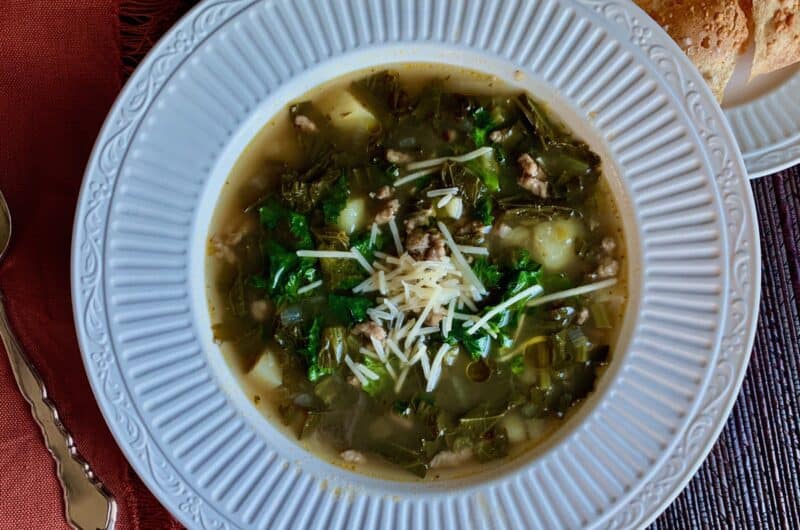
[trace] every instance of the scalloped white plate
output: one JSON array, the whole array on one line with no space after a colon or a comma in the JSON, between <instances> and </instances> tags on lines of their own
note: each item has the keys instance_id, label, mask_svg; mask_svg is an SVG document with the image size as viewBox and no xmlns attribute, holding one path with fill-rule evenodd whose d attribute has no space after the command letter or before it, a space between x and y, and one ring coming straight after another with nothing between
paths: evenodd
<instances>
[{"instance_id":1,"label":"scalloped white plate","mask_svg":"<svg viewBox=\"0 0 800 530\"><path fill-rule=\"evenodd\" d=\"M735 141L717 104L686 58L661 30L628 0L416 0L210 0L196 7L156 46L131 79L107 118L87 169L74 224L72 290L76 326L88 376L104 416L127 458L160 501L190 528L383 528L635 528L650 522L684 486L710 449L735 399L751 349L759 291L759 246L749 185ZM400 62L448 63L489 72L540 97L604 158L605 168L623 214L630 267L630 300L620 345L596 392L542 449L483 473L456 480L399 483L351 473L317 459L275 428L251 406L211 339L203 267L206 235L215 200L231 166L255 132L287 101L328 79L363 67Z\"/></svg>"},{"instance_id":2,"label":"scalloped white plate","mask_svg":"<svg viewBox=\"0 0 800 530\"><path fill-rule=\"evenodd\" d=\"M771 174L800 163L800 63L760 77L748 82L754 49L751 41L748 51L739 58L735 72L726 90L722 106L741 151L750 179Z\"/></svg>"}]
</instances>

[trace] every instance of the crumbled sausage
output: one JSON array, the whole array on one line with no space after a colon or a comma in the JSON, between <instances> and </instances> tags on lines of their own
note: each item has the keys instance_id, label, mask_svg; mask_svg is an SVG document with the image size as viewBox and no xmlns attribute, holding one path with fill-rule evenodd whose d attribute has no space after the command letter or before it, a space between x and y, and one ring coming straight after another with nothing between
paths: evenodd
<instances>
[{"instance_id":1,"label":"crumbled sausage","mask_svg":"<svg viewBox=\"0 0 800 530\"><path fill-rule=\"evenodd\" d=\"M395 217L400 208L400 204L397 199L393 199L386 202L382 210L379 211L375 218L375 222L379 225L385 224Z\"/></svg>"},{"instance_id":2,"label":"crumbled sausage","mask_svg":"<svg viewBox=\"0 0 800 530\"><path fill-rule=\"evenodd\" d=\"M413 161L413 157L410 155L401 151L390 149L386 150L386 158L388 162L395 164L407 164Z\"/></svg>"},{"instance_id":3,"label":"crumbled sausage","mask_svg":"<svg viewBox=\"0 0 800 530\"><path fill-rule=\"evenodd\" d=\"M507 139L510 135L511 128L505 129L499 129L491 132L488 137L491 142L496 143L501 143Z\"/></svg>"},{"instance_id":4,"label":"crumbled sausage","mask_svg":"<svg viewBox=\"0 0 800 530\"><path fill-rule=\"evenodd\" d=\"M383 200L391 198L394 192L393 188L387 185L383 185L374 195L374 198L381 200Z\"/></svg>"},{"instance_id":5,"label":"crumbled sausage","mask_svg":"<svg viewBox=\"0 0 800 530\"><path fill-rule=\"evenodd\" d=\"M311 119L304 115L297 115L294 119L294 124L301 132L306 133L316 133L318 129L317 126Z\"/></svg>"},{"instance_id":6,"label":"crumbled sausage","mask_svg":"<svg viewBox=\"0 0 800 530\"><path fill-rule=\"evenodd\" d=\"M601 279L614 277L618 274L619 270L619 264L617 260L609 257L605 257L601 259L597 269L593 276Z\"/></svg>"},{"instance_id":7,"label":"crumbled sausage","mask_svg":"<svg viewBox=\"0 0 800 530\"><path fill-rule=\"evenodd\" d=\"M439 232L435 232L430 235L429 241L430 245L425 254L425 260L440 260L445 258L447 254L446 242L443 236Z\"/></svg>"},{"instance_id":8,"label":"crumbled sausage","mask_svg":"<svg viewBox=\"0 0 800 530\"><path fill-rule=\"evenodd\" d=\"M386 336L386 331L382 326L372 321L365 321L353 327L351 332L356 335L362 335L368 338L373 338L379 341L385 340Z\"/></svg>"},{"instance_id":9,"label":"crumbled sausage","mask_svg":"<svg viewBox=\"0 0 800 530\"><path fill-rule=\"evenodd\" d=\"M405 228L407 233L409 234L421 226L428 226L430 219L434 214L434 211L432 207L428 207L419 210L410 215L405 221Z\"/></svg>"},{"instance_id":10,"label":"crumbled sausage","mask_svg":"<svg viewBox=\"0 0 800 530\"><path fill-rule=\"evenodd\" d=\"M444 318L445 314L437 312L431 312L428 316L425 321L425 326L438 326Z\"/></svg>"},{"instance_id":11,"label":"crumbled sausage","mask_svg":"<svg viewBox=\"0 0 800 530\"><path fill-rule=\"evenodd\" d=\"M526 153L518 157L518 163L523 171L517 180L520 187L528 190L535 195L544 198L548 198L548 189L546 177L532 157Z\"/></svg>"},{"instance_id":12,"label":"crumbled sausage","mask_svg":"<svg viewBox=\"0 0 800 530\"><path fill-rule=\"evenodd\" d=\"M409 254L416 259L433 260L440 260L446 257L447 253L447 248L445 239L439 232L435 231L430 232L420 229L416 229L407 235L405 243L405 247Z\"/></svg>"},{"instance_id":13,"label":"crumbled sausage","mask_svg":"<svg viewBox=\"0 0 800 530\"><path fill-rule=\"evenodd\" d=\"M456 233L458 237L457 240L460 244L466 242L473 245L479 245L485 243L485 235L492 227L485 225L480 220L472 220L461 225L458 229Z\"/></svg>"},{"instance_id":14,"label":"crumbled sausage","mask_svg":"<svg viewBox=\"0 0 800 530\"><path fill-rule=\"evenodd\" d=\"M458 451L451 451L445 450L438 453L433 457L430 463L430 468L454 467L464 463L471 459L473 455L471 448L464 448Z\"/></svg>"},{"instance_id":15,"label":"crumbled sausage","mask_svg":"<svg viewBox=\"0 0 800 530\"><path fill-rule=\"evenodd\" d=\"M242 239L244 235L244 231L239 230L234 232L223 235L214 235L209 240L209 245L211 253L214 257L224 260L232 264L237 262L237 257L233 249Z\"/></svg>"},{"instance_id":16,"label":"crumbled sausage","mask_svg":"<svg viewBox=\"0 0 800 530\"><path fill-rule=\"evenodd\" d=\"M253 319L259 322L263 322L267 320L270 315L271 309L271 305L265 300L256 300L251 303L250 310L251 315Z\"/></svg>"},{"instance_id":17,"label":"crumbled sausage","mask_svg":"<svg viewBox=\"0 0 800 530\"><path fill-rule=\"evenodd\" d=\"M616 248L616 244L615 240L611 237L604 237L601 243L601 247L605 253L609 254L613 253Z\"/></svg>"},{"instance_id":18,"label":"crumbled sausage","mask_svg":"<svg viewBox=\"0 0 800 530\"><path fill-rule=\"evenodd\" d=\"M351 463L358 464L362 464L366 462L366 457L360 452L355 450L349 449L351 450L346 450L340 453L340 457L345 461Z\"/></svg>"},{"instance_id":19,"label":"crumbled sausage","mask_svg":"<svg viewBox=\"0 0 800 530\"><path fill-rule=\"evenodd\" d=\"M430 234L420 229L415 229L406 236L405 247L410 255L416 258L423 256L429 247L430 245Z\"/></svg>"}]
</instances>

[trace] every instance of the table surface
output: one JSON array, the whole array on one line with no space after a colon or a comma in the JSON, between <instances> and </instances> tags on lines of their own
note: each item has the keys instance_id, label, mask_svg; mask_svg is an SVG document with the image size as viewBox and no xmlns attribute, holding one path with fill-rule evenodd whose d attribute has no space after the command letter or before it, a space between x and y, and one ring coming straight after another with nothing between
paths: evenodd
<instances>
[{"instance_id":1,"label":"table surface","mask_svg":"<svg viewBox=\"0 0 800 530\"><path fill-rule=\"evenodd\" d=\"M800 321L797 295L800 291L800 165L786 171L752 181L761 237L762 259L762 294L757 333L749 367L739 396L728 421L712 451L688 486L654 524L652 529L685 528L800 528L800 433L798 416L800 412Z\"/></svg>"},{"instance_id":2,"label":"table surface","mask_svg":"<svg viewBox=\"0 0 800 530\"><path fill-rule=\"evenodd\" d=\"M752 181L761 235L762 257L762 296L754 348L741 391L727 424L706 460L684 490L661 516L651 525L651 530L699 528L800 528L800 371L800 319L797 295L800 291L800 165L788 170ZM179 0L176 7L154 26L149 40L154 43L163 31L195 2L188 0ZM140 47L123 56L124 70L130 73L148 48Z\"/></svg>"}]
</instances>

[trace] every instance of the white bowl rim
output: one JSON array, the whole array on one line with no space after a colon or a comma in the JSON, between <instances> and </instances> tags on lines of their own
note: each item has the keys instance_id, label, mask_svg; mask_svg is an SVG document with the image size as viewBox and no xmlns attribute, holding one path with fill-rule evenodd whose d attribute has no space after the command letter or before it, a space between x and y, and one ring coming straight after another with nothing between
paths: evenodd
<instances>
[{"instance_id":1,"label":"white bowl rim","mask_svg":"<svg viewBox=\"0 0 800 530\"><path fill-rule=\"evenodd\" d=\"M189 509L165 498L163 490L152 477L152 471L141 465L140 457L121 434L119 421L103 403L101 381L96 375L97 359L92 357L85 317L86 306L80 303L85 299L81 275L86 268L84 243L80 229L86 230L87 217L86 204L91 195L112 192L91 186L99 184L93 172L102 162L103 149L114 132L113 118L123 112L123 102L135 96L137 83L144 74L139 73L133 76L114 105L99 137L82 186L73 235L72 290L75 320L84 361L91 384L107 422L126 456L151 490L188 526L198 523L195 506ZM717 134L723 151L729 158L725 175L719 173L718 178L735 187L739 178L744 174L741 156L732 146L733 138L721 115L718 107L709 103L711 96L703 83L692 83L696 77L687 61L677 50L635 7L613 2L599 2L584 0L581 3L630 30L633 40L651 38L660 50L667 50L679 72L689 79L687 86L692 88L691 94L686 94L688 104L694 104L704 112L703 117L714 123L711 128ZM735 376L725 388L724 399L716 412L712 429L702 437L712 441L703 445L663 495L638 518L632 522L644 523L651 521L682 488L702 461L722 427L734 400L743 375L753 338L756 321L754 315L760 288L760 281L756 270L755 276L747 274L748 294L743 306L741 343L735 346L744 353L738 355ZM139 72L151 68L168 46L180 42L181 34L192 23L196 23L215 9L226 10L233 5L247 7L253 5L253 1L210 0L195 7L149 54ZM743 225L742 230L747 265L758 263L759 255L757 228L754 223L754 207L748 185L725 190L729 195L742 202ZM640 506L630 506L622 521L630 521L630 512ZM191 503L203 504L204 500L190 494ZM211 20L209 27L214 27L220 21Z\"/></svg>"}]
</instances>

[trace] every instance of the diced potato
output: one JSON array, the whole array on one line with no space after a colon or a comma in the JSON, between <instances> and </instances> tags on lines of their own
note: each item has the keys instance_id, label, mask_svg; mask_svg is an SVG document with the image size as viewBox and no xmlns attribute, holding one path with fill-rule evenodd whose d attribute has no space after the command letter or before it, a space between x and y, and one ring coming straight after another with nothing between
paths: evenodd
<instances>
[{"instance_id":1,"label":"diced potato","mask_svg":"<svg viewBox=\"0 0 800 530\"><path fill-rule=\"evenodd\" d=\"M274 354L266 350L249 371L248 375L255 384L268 389L276 388L282 384L282 375L280 366Z\"/></svg>"},{"instance_id":2,"label":"diced potato","mask_svg":"<svg viewBox=\"0 0 800 530\"><path fill-rule=\"evenodd\" d=\"M503 418L501 425L506 429L507 436L510 443L518 443L526 440L528 436L526 426L520 417L515 414L509 414Z\"/></svg>"},{"instance_id":3,"label":"diced potato","mask_svg":"<svg viewBox=\"0 0 800 530\"><path fill-rule=\"evenodd\" d=\"M316 103L323 113L329 116L333 127L350 134L366 134L378 128L378 122L374 115L346 90L335 90L319 99Z\"/></svg>"},{"instance_id":4,"label":"diced potato","mask_svg":"<svg viewBox=\"0 0 800 530\"><path fill-rule=\"evenodd\" d=\"M513 228L503 237L503 241L508 244L518 247L530 247L530 242L531 234L528 228L522 226L518 226Z\"/></svg>"},{"instance_id":5,"label":"diced potato","mask_svg":"<svg viewBox=\"0 0 800 530\"><path fill-rule=\"evenodd\" d=\"M539 438L547 432L548 424L547 420L543 418L533 418L535 419L530 419L525 422L527 426L526 428L528 437L531 439L535 439Z\"/></svg>"},{"instance_id":6,"label":"diced potato","mask_svg":"<svg viewBox=\"0 0 800 530\"><path fill-rule=\"evenodd\" d=\"M360 198L356 198L347 200L345 208L341 211L337 221L337 226L349 235L363 228L366 223L366 207L364 199Z\"/></svg>"},{"instance_id":7,"label":"diced potato","mask_svg":"<svg viewBox=\"0 0 800 530\"><path fill-rule=\"evenodd\" d=\"M459 197L455 197L448 202L445 207L445 210L449 217L456 219L460 219L463 211L463 200Z\"/></svg>"},{"instance_id":8,"label":"diced potato","mask_svg":"<svg viewBox=\"0 0 800 530\"><path fill-rule=\"evenodd\" d=\"M578 258L575 252L576 240L583 234L584 228L582 223L577 219L569 218L567 219L558 219L537 224L533 229L532 252L533 257L546 269L555 272L564 271L574 264Z\"/></svg>"}]
</instances>

